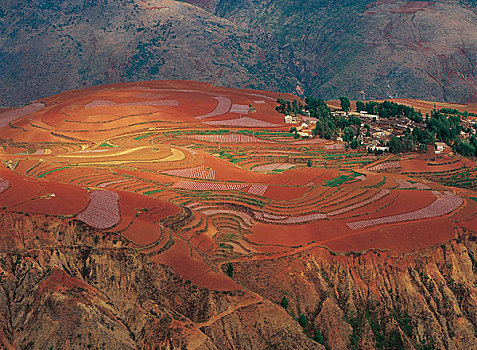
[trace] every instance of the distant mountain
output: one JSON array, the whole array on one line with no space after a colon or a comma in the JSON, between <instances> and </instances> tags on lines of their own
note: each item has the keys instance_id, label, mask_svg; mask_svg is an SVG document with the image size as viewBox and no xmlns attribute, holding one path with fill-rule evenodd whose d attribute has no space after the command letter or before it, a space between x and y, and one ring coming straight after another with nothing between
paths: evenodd
<instances>
[{"instance_id":1,"label":"distant mountain","mask_svg":"<svg viewBox=\"0 0 477 350\"><path fill-rule=\"evenodd\" d=\"M328 98L346 95L352 98L418 98L430 100L466 101L477 100L477 23L476 1L450 0L425 1L313 0L192 0L181 2L169 0L86 0L71 2L60 0L5 0L0 3L0 105L19 104L61 91L93 85L126 81L179 78L200 80L227 86L269 89Z\"/></svg>"}]
</instances>

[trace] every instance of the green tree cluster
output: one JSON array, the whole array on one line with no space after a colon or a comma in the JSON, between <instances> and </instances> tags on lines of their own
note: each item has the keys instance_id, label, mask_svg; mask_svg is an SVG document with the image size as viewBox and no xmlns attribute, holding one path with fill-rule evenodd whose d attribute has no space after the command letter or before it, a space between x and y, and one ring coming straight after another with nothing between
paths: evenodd
<instances>
[{"instance_id":1,"label":"green tree cluster","mask_svg":"<svg viewBox=\"0 0 477 350\"><path fill-rule=\"evenodd\" d=\"M348 98L346 97L341 97L339 98L340 102L340 105L342 110L346 112L349 112L350 110L350 102Z\"/></svg>"},{"instance_id":2,"label":"green tree cluster","mask_svg":"<svg viewBox=\"0 0 477 350\"><path fill-rule=\"evenodd\" d=\"M356 103L356 108L358 112L365 111L371 114L375 114L382 118L405 117L418 123L422 123L423 119L421 111L417 111L412 107L408 106L389 101L379 102L372 101L368 102L358 101Z\"/></svg>"},{"instance_id":3,"label":"green tree cluster","mask_svg":"<svg viewBox=\"0 0 477 350\"><path fill-rule=\"evenodd\" d=\"M293 115L297 116L298 114L302 114L302 109L303 111L304 106L296 100L291 101L280 98L276 100L279 105L275 107L275 110L280 113L287 115Z\"/></svg>"}]
</instances>

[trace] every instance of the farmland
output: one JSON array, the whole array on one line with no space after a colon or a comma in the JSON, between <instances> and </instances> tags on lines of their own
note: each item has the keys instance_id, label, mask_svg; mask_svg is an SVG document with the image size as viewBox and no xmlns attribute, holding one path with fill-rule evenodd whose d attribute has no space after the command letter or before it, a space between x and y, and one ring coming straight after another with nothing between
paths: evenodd
<instances>
[{"instance_id":1,"label":"farmland","mask_svg":"<svg viewBox=\"0 0 477 350\"><path fill-rule=\"evenodd\" d=\"M255 252L268 253L276 242L276 235L281 237L279 246L290 253L300 245L319 245L333 238L335 249L339 249L337 243L355 231L364 232L376 225L398 225L404 221L443 220L456 210L465 210L464 198L473 196L459 188L448 189L438 183L461 184L463 188L474 188L475 167L471 161L463 159L426 159L417 155L402 159L362 154L358 151L345 150L344 143L293 139L279 114L274 111L276 95L272 93L219 88L199 83L174 81L106 86L50 97L8 113L8 124L3 126L4 144L3 163L17 164L12 170L4 169L0 186L2 196L15 197L16 181L26 181L40 187L40 193L4 210L24 210L41 204L42 199L68 195L68 191L55 193L55 183L77 187L89 193L89 203L81 212L71 213L73 218L93 227L127 237L130 244L142 245L141 230L148 225L164 231L169 227L186 232L190 248L211 257L209 261L218 266L228 259ZM207 236L212 244L207 252L202 251L189 225L199 217L208 224L197 234ZM125 204L120 192L135 194L144 204ZM222 220L234 234L233 242L221 234ZM388 245L374 245L369 237L366 249L389 248L390 252L401 253ZM168 216L156 208L173 205L175 216ZM18 152L24 149L42 149L47 146L50 152ZM267 238L260 233L268 224L273 228ZM235 121L246 117L249 127ZM297 235L293 226L300 227L305 233ZM141 210L149 210L156 214L143 215ZM446 238L451 239L456 233L449 231ZM418 204L410 209L406 201ZM250 245L254 248L235 248Z\"/></svg>"},{"instance_id":2,"label":"farmland","mask_svg":"<svg viewBox=\"0 0 477 350\"><path fill-rule=\"evenodd\" d=\"M248 263L288 258L306 251L325 247L335 254L363 253L377 251L392 257L411 253L414 249L437 246L455 239L463 232L473 235L477 234L475 205L477 165L471 160L449 155L408 154L404 157L368 154L361 150L349 150L343 143L316 139L294 139L281 115L274 110L278 93L238 90L185 81L160 81L103 86L61 94L36 101L30 107L8 112L8 122L0 128L2 139L0 178L0 212L4 215L43 215L94 230L101 239L111 239L122 249L129 249L148 258L155 266L167 266L183 280L194 286L223 292L247 292L243 283L237 283L231 272L224 272L224 267L233 262ZM434 227L435 235L421 227Z\"/></svg>"}]
</instances>

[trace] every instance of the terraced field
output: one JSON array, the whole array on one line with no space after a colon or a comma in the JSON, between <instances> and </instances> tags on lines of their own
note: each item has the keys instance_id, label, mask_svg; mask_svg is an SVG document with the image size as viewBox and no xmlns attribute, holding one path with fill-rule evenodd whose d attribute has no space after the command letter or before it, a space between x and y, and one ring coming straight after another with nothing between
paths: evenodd
<instances>
[{"instance_id":1,"label":"terraced field","mask_svg":"<svg viewBox=\"0 0 477 350\"><path fill-rule=\"evenodd\" d=\"M343 144L317 139L294 140L281 115L274 111L277 93L227 89L196 82L165 81L98 87L45 98L21 109L9 111L0 131L2 142L0 177L0 206L2 211L52 215L93 227L147 256L155 263L169 265L185 280L199 286L220 290L242 289L220 267L232 260L260 260L280 254L291 255L305 247L324 246L339 252L379 249L394 254L411 251L417 247L436 245L454 238L458 229L477 233L475 208L477 164L457 157L426 155L408 156L404 159L366 154L362 151L347 150ZM401 241L399 235L409 229L410 225L427 225L438 229L422 231Z\"/></svg>"}]
</instances>

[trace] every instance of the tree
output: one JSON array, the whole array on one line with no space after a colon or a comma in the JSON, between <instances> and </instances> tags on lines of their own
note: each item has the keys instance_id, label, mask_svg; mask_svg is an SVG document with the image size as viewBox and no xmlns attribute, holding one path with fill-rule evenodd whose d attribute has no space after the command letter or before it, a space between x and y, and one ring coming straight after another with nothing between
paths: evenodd
<instances>
[{"instance_id":1,"label":"tree","mask_svg":"<svg viewBox=\"0 0 477 350\"><path fill-rule=\"evenodd\" d=\"M308 320L307 322L307 318L305 314L300 314L299 318L298 319L298 320L300 324L303 328L307 326Z\"/></svg>"},{"instance_id":2,"label":"tree","mask_svg":"<svg viewBox=\"0 0 477 350\"><path fill-rule=\"evenodd\" d=\"M324 345L324 339L320 331L318 330L316 330L314 338L314 340L320 344Z\"/></svg>"},{"instance_id":3,"label":"tree","mask_svg":"<svg viewBox=\"0 0 477 350\"><path fill-rule=\"evenodd\" d=\"M352 139L354 140L351 140L350 144L350 148L353 149L357 149L360 145L360 141L356 139Z\"/></svg>"},{"instance_id":4,"label":"tree","mask_svg":"<svg viewBox=\"0 0 477 350\"><path fill-rule=\"evenodd\" d=\"M402 147L401 142L399 138L393 135L390 140L388 144L389 150L392 153L397 154L402 152Z\"/></svg>"},{"instance_id":5,"label":"tree","mask_svg":"<svg viewBox=\"0 0 477 350\"><path fill-rule=\"evenodd\" d=\"M343 141L348 142L350 142L354 137L354 132L352 128L348 126L344 128L343 133Z\"/></svg>"},{"instance_id":6,"label":"tree","mask_svg":"<svg viewBox=\"0 0 477 350\"><path fill-rule=\"evenodd\" d=\"M233 267L232 263L228 263L227 266L227 274L229 277L233 277Z\"/></svg>"},{"instance_id":7,"label":"tree","mask_svg":"<svg viewBox=\"0 0 477 350\"><path fill-rule=\"evenodd\" d=\"M286 296L284 295L282 299L280 305L281 303L281 306L285 309L287 309L289 302Z\"/></svg>"},{"instance_id":8,"label":"tree","mask_svg":"<svg viewBox=\"0 0 477 350\"><path fill-rule=\"evenodd\" d=\"M355 116L350 116L349 119L349 124L352 125L360 126L361 124L361 119L359 117Z\"/></svg>"},{"instance_id":9,"label":"tree","mask_svg":"<svg viewBox=\"0 0 477 350\"><path fill-rule=\"evenodd\" d=\"M341 109L346 112L348 112L350 109L350 102L348 98L346 97L339 97L340 101Z\"/></svg>"},{"instance_id":10,"label":"tree","mask_svg":"<svg viewBox=\"0 0 477 350\"><path fill-rule=\"evenodd\" d=\"M307 161L307 167L312 167L312 162L309 158Z\"/></svg>"},{"instance_id":11,"label":"tree","mask_svg":"<svg viewBox=\"0 0 477 350\"><path fill-rule=\"evenodd\" d=\"M366 109L366 107L364 102L360 101L356 101L356 111L358 112L367 110Z\"/></svg>"},{"instance_id":12,"label":"tree","mask_svg":"<svg viewBox=\"0 0 477 350\"><path fill-rule=\"evenodd\" d=\"M344 129L346 127L350 125L350 123L348 119L343 116L341 116L337 121L337 125L340 129Z\"/></svg>"}]
</instances>

